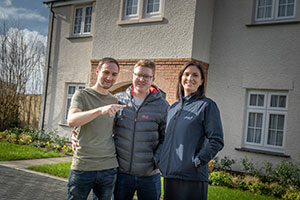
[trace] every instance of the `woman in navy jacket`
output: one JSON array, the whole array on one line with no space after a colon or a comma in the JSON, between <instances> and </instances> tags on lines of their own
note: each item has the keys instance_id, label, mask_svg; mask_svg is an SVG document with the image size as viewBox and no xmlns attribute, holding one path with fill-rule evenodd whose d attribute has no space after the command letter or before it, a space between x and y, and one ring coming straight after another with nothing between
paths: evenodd
<instances>
[{"instance_id":1,"label":"woman in navy jacket","mask_svg":"<svg viewBox=\"0 0 300 200\"><path fill-rule=\"evenodd\" d=\"M180 100L172 105L168 113L165 137L159 163L159 167L164 177L164 200L180 200L207 199L208 183L208 162L224 147L223 133L219 110L215 102L204 95L204 85L205 79L202 67L199 63L189 62L182 69L179 74L177 97Z\"/></svg>"}]
</instances>

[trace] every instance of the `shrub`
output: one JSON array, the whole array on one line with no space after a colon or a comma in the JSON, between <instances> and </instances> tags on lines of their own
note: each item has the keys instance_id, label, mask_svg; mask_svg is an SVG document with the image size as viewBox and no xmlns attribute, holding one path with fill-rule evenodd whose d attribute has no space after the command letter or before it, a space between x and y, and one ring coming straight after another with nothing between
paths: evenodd
<instances>
[{"instance_id":1,"label":"shrub","mask_svg":"<svg viewBox=\"0 0 300 200\"><path fill-rule=\"evenodd\" d=\"M7 135L8 135L11 133L7 130L3 130L5 131L0 132L0 140L6 141L7 139Z\"/></svg>"},{"instance_id":2,"label":"shrub","mask_svg":"<svg viewBox=\"0 0 300 200\"><path fill-rule=\"evenodd\" d=\"M271 189L268 184L260 182L256 182L250 185L249 186L249 190L254 193L261 195L270 195L272 191L271 190Z\"/></svg>"},{"instance_id":3,"label":"shrub","mask_svg":"<svg viewBox=\"0 0 300 200\"><path fill-rule=\"evenodd\" d=\"M12 134L8 134L6 137L6 139L8 142L12 142L12 143L17 141L17 135L14 133L10 133Z\"/></svg>"},{"instance_id":4,"label":"shrub","mask_svg":"<svg viewBox=\"0 0 300 200\"><path fill-rule=\"evenodd\" d=\"M220 161L218 157L215 157L213 160L213 162L214 167L217 171L226 170L230 171L232 170L231 166L237 162L233 159L228 158L230 157L225 156L225 157L220 159Z\"/></svg>"},{"instance_id":5,"label":"shrub","mask_svg":"<svg viewBox=\"0 0 300 200\"><path fill-rule=\"evenodd\" d=\"M290 161L282 160L280 164L275 167L273 171L274 175L274 179L281 185L286 186L294 186L299 188L300 184L300 169L298 165L291 162Z\"/></svg>"},{"instance_id":6,"label":"shrub","mask_svg":"<svg viewBox=\"0 0 300 200\"><path fill-rule=\"evenodd\" d=\"M285 194L286 190L285 188L277 183L272 183L270 186L270 187L272 191L272 195L275 197L279 198L283 196Z\"/></svg>"},{"instance_id":7,"label":"shrub","mask_svg":"<svg viewBox=\"0 0 300 200\"><path fill-rule=\"evenodd\" d=\"M257 175L258 173L256 169L255 169L252 161L248 160L247 156L245 156L244 160L243 158L241 163L242 169L242 171L247 174L252 175Z\"/></svg>"},{"instance_id":8,"label":"shrub","mask_svg":"<svg viewBox=\"0 0 300 200\"><path fill-rule=\"evenodd\" d=\"M209 177L210 180L212 185L220 186L224 186L231 187L233 183L232 180L232 178L230 174L222 171L217 171L219 172L212 172Z\"/></svg>"},{"instance_id":9,"label":"shrub","mask_svg":"<svg viewBox=\"0 0 300 200\"><path fill-rule=\"evenodd\" d=\"M292 192L288 191L282 198L284 199L282 200L300 200L300 193L298 192Z\"/></svg>"},{"instance_id":10,"label":"shrub","mask_svg":"<svg viewBox=\"0 0 300 200\"><path fill-rule=\"evenodd\" d=\"M30 144L32 141L32 137L29 135L23 133L19 135L19 140L18 140L20 144Z\"/></svg>"}]
</instances>

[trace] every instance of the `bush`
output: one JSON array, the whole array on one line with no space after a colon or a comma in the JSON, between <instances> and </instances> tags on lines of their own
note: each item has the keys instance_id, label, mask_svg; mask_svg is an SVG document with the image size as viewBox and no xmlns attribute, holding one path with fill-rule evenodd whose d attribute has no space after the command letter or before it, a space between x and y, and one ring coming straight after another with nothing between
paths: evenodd
<instances>
[{"instance_id":1,"label":"bush","mask_svg":"<svg viewBox=\"0 0 300 200\"><path fill-rule=\"evenodd\" d=\"M32 141L32 137L29 135L23 133L19 135L19 141L18 139L19 144L30 144Z\"/></svg>"},{"instance_id":2,"label":"bush","mask_svg":"<svg viewBox=\"0 0 300 200\"><path fill-rule=\"evenodd\" d=\"M271 190L271 189L267 183L256 182L250 185L249 186L249 190L254 193L261 195L270 195L272 191Z\"/></svg>"},{"instance_id":3,"label":"bush","mask_svg":"<svg viewBox=\"0 0 300 200\"><path fill-rule=\"evenodd\" d=\"M280 164L275 167L273 171L274 175L273 177L280 185L287 186L295 186L299 188L300 186L300 169L298 165L291 162L290 161L282 160Z\"/></svg>"},{"instance_id":4,"label":"bush","mask_svg":"<svg viewBox=\"0 0 300 200\"><path fill-rule=\"evenodd\" d=\"M283 197L282 196L283 200L300 200L300 193L298 192L289 192L291 191L287 192Z\"/></svg>"},{"instance_id":5,"label":"bush","mask_svg":"<svg viewBox=\"0 0 300 200\"><path fill-rule=\"evenodd\" d=\"M252 175L257 175L258 173L259 172L255 169L252 161L248 160L247 156L245 156L244 160L243 158L241 163L242 169L242 171L247 174Z\"/></svg>"},{"instance_id":6,"label":"bush","mask_svg":"<svg viewBox=\"0 0 300 200\"><path fill-rule=\"evenodd\" d=\"M17 141L17 135L13 133L10 133L12 134L8 134L6 137L6 140L9 142L13 143Z\"/></svg>"},{"instance_id":7,"label":"bush","mask_svg":"<svg viewBox=\"0 0 300 200\"><path fill-rule=\"evenodd\" d=\"M272 183L270 186L270 187L272 191L272 195L275 197L279 198L283 196L285 194L286 190L285 188L277 183Z\"/></svg>"},{"instance_id":8,"label":"bush","mask_svg":"<svg viewBox=\"0 0 300 200\"><path fill-rule=\"evenodd\" d=\"M7 135L12 134L8 131L10 130L5 130L1 132L0 133L0 140L6 141L7 139Z\"/></svg>"},{"instance_id":9,"label":"bush","mask_svg":"<svg viewBox=\"0 0 300 200\"><path fill-rule=\"evenodd\" d=\"M221 171L217 171L219 172L212 172L209 177L210 180L212 185L221 186L233 187L232 186L233 183L231 175L228 173Z\"/></svg>"},{"instance_id":10,"label":"bush","mask_svg":"<svg viewBox=\"0 0 300 200\"><path fill-rule=\"evenodd\" d=\"M231 166L237 162L233 159L228 158L230 157L225 156L225 157L219 160L219 158L217 157L214 158L213 161L214 168L218 171L225 170L230 171L232 170Z\"/></svg>"}]
</instances>

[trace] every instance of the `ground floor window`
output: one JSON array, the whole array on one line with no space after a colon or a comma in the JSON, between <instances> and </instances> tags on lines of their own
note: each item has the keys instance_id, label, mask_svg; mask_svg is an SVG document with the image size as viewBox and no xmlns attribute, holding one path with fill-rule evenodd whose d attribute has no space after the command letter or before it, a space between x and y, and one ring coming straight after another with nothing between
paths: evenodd
<instances>
[{"instance_id":1,"label":"ground floor window","mask_svg":"<svg viewBox=\"0 0 300 200\"><path fill-rule=\"evenodd\" d=\"M248 90L246 114L244 144L248 147L258 149L260 150L283 151L285 138L286 119L288 106L287 104L288 92L282 92L270 91Z\"/></svg>"}]
</instances>

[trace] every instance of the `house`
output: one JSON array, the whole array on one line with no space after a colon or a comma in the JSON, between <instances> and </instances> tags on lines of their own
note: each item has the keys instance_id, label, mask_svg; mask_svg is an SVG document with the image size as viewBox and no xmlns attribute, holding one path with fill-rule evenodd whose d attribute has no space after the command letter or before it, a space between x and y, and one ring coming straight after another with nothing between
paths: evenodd
<instances>
[{"instance_id":1,"label":"house","mask_svg":"<svg viewBox=\"0 0 300 200\"><path fill-rule=\"evenodd\" d=\"M148 58L155 61L157 68L155 84L166 93L166 99L171 103L176 102L175 95L177 75L183 63L191 60L202 63L205 68L207 78L206 85L206 94L217 102L220 109L225 135L225 147L217 156L222 157L227 156L238 161L246 157L261 166L263 161L278 163L283 159L299 161L300 151L300 17L300 0L171 0L52 0L44 3L50 8L48 44L48 70L44 77L48 76L44 84L45 88L41 124L47 129L57 129L62 135L71 136L71 130L66 124L67 113L71 98L76 89L87 87L95 83L95 68L101 58L108 56L118 59L121 69L117 82L111 91L114 92L123 90L130 85L133 66L139 59ZM233 168L240 168L237 164Z\"/></svg>"}]
</instances>

